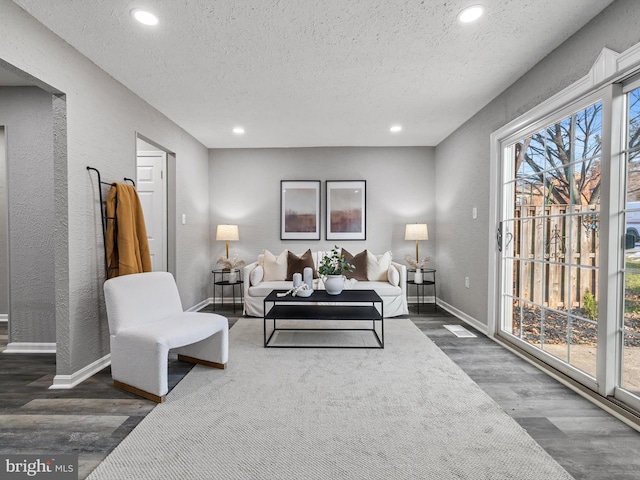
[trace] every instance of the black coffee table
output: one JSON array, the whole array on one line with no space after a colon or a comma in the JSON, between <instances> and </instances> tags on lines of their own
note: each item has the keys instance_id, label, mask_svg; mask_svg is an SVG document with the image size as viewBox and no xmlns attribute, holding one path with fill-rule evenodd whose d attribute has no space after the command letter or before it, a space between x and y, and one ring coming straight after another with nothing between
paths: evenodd
<instances>
[{"instance_id":1,"label":"black coffee table","mask_svg":"<svg viewBox=\"0 0 640 480\"><path fill-rule=\"evenodd\" d=\"M294 297L289 294L280 298L276 294L286 292L286 290L273 290L264 300L264 348L384 348L384 326L383 303L379 295L373 290L344 290L340 295L329 295L323 290L315 290L310 297ZM372 346L342 346L322 345L314 346L292 345L275 345L271 342L276 332L281 331L369 331L373 333L376 345ZM371 322L371 328L334 328L278 327L277 321L297 320L301 321L314 320L354 321ZM267 336L267 321L273 321L273 331ZM380 335L376 329L376 322L380 322ZM267 304L271 304L271 308L267 309ZM331 304L321 304L329 301ZM379 310L375 305L379 303Z\"/></svg>"}]
</instances>

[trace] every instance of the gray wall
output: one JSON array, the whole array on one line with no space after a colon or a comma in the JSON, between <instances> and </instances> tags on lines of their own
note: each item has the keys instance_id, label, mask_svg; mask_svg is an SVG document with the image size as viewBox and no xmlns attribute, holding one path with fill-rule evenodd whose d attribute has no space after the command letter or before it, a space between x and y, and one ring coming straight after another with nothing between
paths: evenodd
<instances>
[{"instance_id":1,"label":"gray wall","mask_svg":"<svg viewBox=\"0 0 640 480\"><path fill-rule=\"evenodd\" d=\"M41 342L52 343L56 341L55 317L54 262L54 246L52 233L55 227L53 183L53 128L52 95L36 87L0 87L0 124L5 126L6 130L9 226L10 316L10 342Z\"/></svg>"},{"instance_id":2,"label":"gray wall","mask_svg":"<svg viewBox=\"0 0 640 480\"><path fill-rule=\"evenodd\" d=\"M249 264L266 248L277 254L286 248L301 254L308 248L315 250L329 249L336 243L355 253L365 248L377 254L391 249L395 260L403 262L405 254L415 254L415 243L403 240L405 223L428 222L431 236L435 231L434 200L435 182L434 149L430 147L382 148L335 147L329 148L253 149L210 149L210 178L212 261L224 254L224 242L215 242L215 229L219 223L239 224L240 242L230 242L230 257L236 253ZM321 206L324 219L325 199L325 180L366 180L367 208L367 241L326 241L324 224L321 228L322 236L320 241L280 241L280 184L280 180L322 180ZM421 242L420 249L421 256L435 254L434 240Z\"/></svg>"},{"instance_id":3,"label":"gray wall","mask_svg":"<svg viewBox=\"0 0 640 480\"><path fill-rule=\"evenodd\" d=\"M54 150L63 154L54 158L56 221L56 309L57 375L70 375L109 353L108 328L103 302L104 258L96 179L86 169L87 164L100 169L105 181L121 181L123 177L135 178L136 152L136 132L153 139L176 154L177 172L175 180L176 200L174 221L176 236L176 276L184 307L191 307L209 296L210 283L208 150L191 136L119 83L66 43L56 36L11 1L0 0L0 29L3 39L0 43L0 59L39 79L66 95L66 112L61 108L60 115L66 115L66 129L57 129ZM190 220L186 225L177 224L177 217L185 212Z\"/></svg>"},{"instance_id":4,"label":"gray wall","mask_svg":"<svg viewBox=\"0 0 640 480\"><path fill-rule=\"evenodd\" d=\"M0 125L0 315L8 315L9 311L9 287L8 282L9 278L8 251L8 206L6 160L5 150L6 148L4 127Z\"/></svg>"},{"instance_id":5,"label":"gray wall","mask_svg":"<svg viewBox=\"0 0 640 480\"><path fill-rule=\"evenodd\" d=\"M437 199L437 227L438 295L442 300L482 323L487 324L488 293L487 280L489 248L494 248L493 235L496 225L489 225L489 138L491 133L548 98L588 73L604 46L620 52L640 41L640 11L637 0L618 0L611 5L489 104L436 147ZM471 220L471 206L478 206L478 220ZM470 290L464 287L464 276L470 276Z\"/></svg>"}]
</instances>

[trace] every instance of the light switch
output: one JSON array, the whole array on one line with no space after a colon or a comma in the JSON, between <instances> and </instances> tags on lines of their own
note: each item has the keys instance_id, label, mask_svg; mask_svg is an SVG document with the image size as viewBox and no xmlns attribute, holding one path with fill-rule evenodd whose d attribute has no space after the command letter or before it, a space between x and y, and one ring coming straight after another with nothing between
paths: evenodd
<instances>
[{"instance_id":1,"label":"light switch","mask_svg":"<svg viewBox=\"0 0 640 480\"><path fill-rule=\"evenodd\" d=\"M187 224L186 223L186 214L183 213L182 216L182 220L181 218L182 224L183 225Z\"/></svg>"},{"instance_id":2,"label":"light switch","mask_svg":"<svg viewBox=\"0 0 640 480\"><path fill-rule=\"evenodd\" d=\"M477 207L473 207L472 210L472 217L473 219L477 219Z\"/></svg>"}]
</instances>

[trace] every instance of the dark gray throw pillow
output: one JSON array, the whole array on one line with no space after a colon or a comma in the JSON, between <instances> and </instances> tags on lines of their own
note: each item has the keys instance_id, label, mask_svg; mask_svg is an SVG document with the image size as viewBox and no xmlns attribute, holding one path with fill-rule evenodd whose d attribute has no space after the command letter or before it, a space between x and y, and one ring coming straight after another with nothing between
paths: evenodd
<instances>
[{"instance_id":1,"label":"dark gray throw pillow","mask_svg":"<svg viewBox=\"0 0 640 480\"><path fill-rule=\"evenodd\" d=\"M314 264L311 251L309 248L304 254L299 257L295 254L288 250L287 267L287 273L286 280L292 280L293 274L296 273L303 273L305 267L311 267L313 271L313 278L318 278L316 270Z\"/></svg>"},{"instance_id":2,"label":"dark gray throw pillow","mask_svg":"<svg viewBox=\"0 0 640 480\"><path fill-rule=\"evenodd\" d=\"M350 272L344 272L347 279L353 278L359 281L367 281L367 250L364 250L354 256L349 252L343 248L341 253L345 256L345 261L355 266L354 270Z\"/></svg>"}]
</instances>

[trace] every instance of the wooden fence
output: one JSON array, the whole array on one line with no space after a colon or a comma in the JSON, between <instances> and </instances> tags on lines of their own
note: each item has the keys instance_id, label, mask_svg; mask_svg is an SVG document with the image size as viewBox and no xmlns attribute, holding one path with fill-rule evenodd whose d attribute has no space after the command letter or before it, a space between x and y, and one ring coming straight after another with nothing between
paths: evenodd
<instances>
[{"instance_id":1,"label":"wooden fence","mask_svg":"<svg viewBox=\"0 0 640 480\"><path fill-rule=\"evenodd\" d=\"M515 212L513 253L516 260L514 264L514 293L522 299L532 301L556 309L579 308L583 306L585 292L589 291L597 298L598 293L597 272L596 268L599 264L599 215L593 211L594 207L587 205L549 205L545 206L533 205L517 206Z\"/></svg>"}]
</instances>

